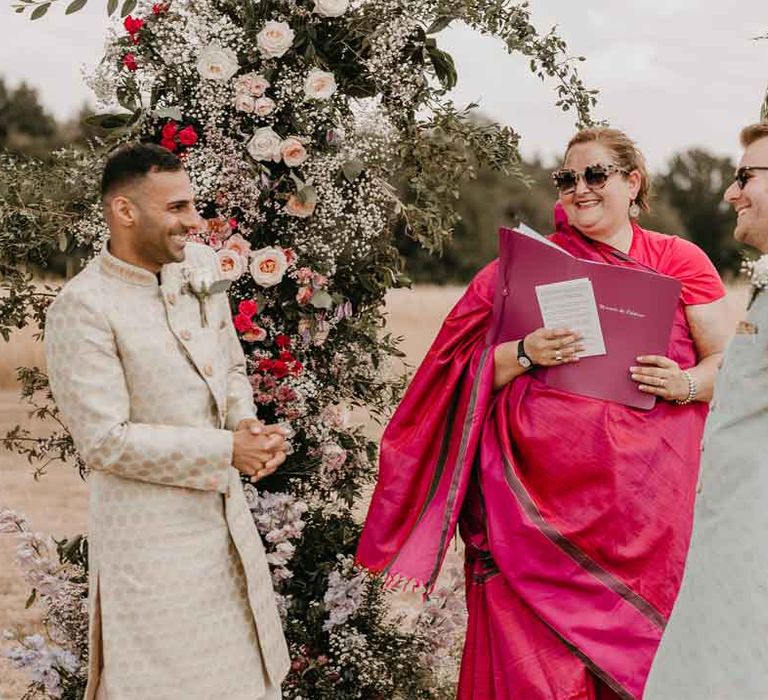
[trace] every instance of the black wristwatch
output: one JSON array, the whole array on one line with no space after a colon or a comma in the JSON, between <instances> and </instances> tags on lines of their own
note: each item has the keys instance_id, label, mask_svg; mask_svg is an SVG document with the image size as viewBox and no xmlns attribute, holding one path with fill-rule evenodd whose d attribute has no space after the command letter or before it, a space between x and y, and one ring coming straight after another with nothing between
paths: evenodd
<instances>
[{"instance_id":1,"label":"black wristwatch","mask_svg":"<svg viewBox=\"0 0 768 700\"><path fill-rule=\"evenodd\" d=\"M522 368L527 369L531 368L534 364L532 360L526 353L524 347L525 337L518 342L517 359L518 363Z\"/></svg>"}]
</instances>

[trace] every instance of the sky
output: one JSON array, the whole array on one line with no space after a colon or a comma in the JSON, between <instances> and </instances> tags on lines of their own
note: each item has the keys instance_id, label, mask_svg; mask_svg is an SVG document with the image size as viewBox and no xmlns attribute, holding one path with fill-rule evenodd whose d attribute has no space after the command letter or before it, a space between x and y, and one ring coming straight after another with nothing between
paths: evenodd
<instances>
[{"instance_id":1,"label":"sky","mask_svg":"<svg viewBox=\"0 0 768 700\"><path fill-rule=\"evenodd\" d=\"M739 128L757 119L768 82L768 40L754 41L757 36L768 34L768 1L744 0L734 3L693 0L646 0L640 4L613 0L583 0L578 3L555 0L531 0L533 20L542 33L555 25L568 44L570 54L587 58L579 67L587 86L601 90L596 115L628 133L639 143L654 170L660 170L675 151L699 146L719 154L737 157ZM554 88L531 74L523 56L507 54L500 41L458 25L438 35L439 46L454 56L460 81L452 96L459 106L476 101L485 114L521 133L521 150L525 156L539 155L548 160L558 157L574 128L573 117L556 109ZM83 11L68 17L63 15L63 0L43 18L34 22L11 11L9 0L0 4L0 74L13 85L24 79L39 90L43 104L59 118L72 116L84 102L95 102L82 79L83 66L93 66L100 60L108 21L105 10L106 0L91 0Z\"/></svg>"}]
</instances>

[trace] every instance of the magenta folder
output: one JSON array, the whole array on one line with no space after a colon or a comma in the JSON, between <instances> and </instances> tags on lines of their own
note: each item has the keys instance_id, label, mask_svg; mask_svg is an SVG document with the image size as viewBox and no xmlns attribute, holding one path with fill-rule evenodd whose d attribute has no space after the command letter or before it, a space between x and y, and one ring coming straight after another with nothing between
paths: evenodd
<instances>
[{"instance_id":1,"label":"magenta folder","mask_svg":"<svg viewBox=\"0 0 768 700\"><path fill-rule=\"evenodd\" d=\"M655 396L639 391L629 372L638 355L666 354L681 287L679 280L650 271L639 270L579 259L558 247L516 230L501 227L499 231L500 251L499 272L493 310L493 322L486 341L495 344L520 338L544 325L535 290L535 286L587 277L592 282L606 349L605 355L582 358L578 363L531 370L551 387L587 396L608 400L643 409L651 409L655 403Z\"/></svg>"}]
</instances>

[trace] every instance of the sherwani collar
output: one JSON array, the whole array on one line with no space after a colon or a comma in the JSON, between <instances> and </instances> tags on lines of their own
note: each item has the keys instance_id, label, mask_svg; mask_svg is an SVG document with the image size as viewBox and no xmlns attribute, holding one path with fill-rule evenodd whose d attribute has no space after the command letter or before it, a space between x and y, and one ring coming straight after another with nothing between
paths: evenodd
<instances>
[{"instance_id":1,"label":"sherwani collar","mask_svg":"<svg viewBox=\"0 0 768 700\"><path fill-rule=\"evenodd\" d=\"M108 249L108 244L105 244L99 257L101 268L105 273L122 280L130 284L149 287L158 287L158 280L155 273L139 266L129 263L118 258L111 254Z\"/></svg>"}]
</instances>

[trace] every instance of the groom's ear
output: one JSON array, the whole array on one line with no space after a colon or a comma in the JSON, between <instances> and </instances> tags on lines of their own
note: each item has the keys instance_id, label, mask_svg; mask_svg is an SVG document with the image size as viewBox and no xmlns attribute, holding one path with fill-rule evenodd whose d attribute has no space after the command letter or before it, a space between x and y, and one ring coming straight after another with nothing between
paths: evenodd
<instances>
[{"instance_id":1,"label":"groom's ear","mask_svg":"<svg viewBox=\"0 0 768 700\"><path fill-rule=\"evenodd\" d=\"M128 228L132 227L136 224L137 216L136 208L130 198L124 194L115 194L106 201L105 206L108 222L113 223L121 227Z\"/></svg>"}]
</instances>

